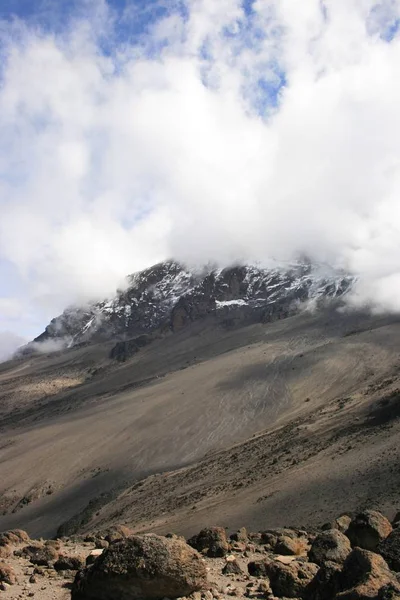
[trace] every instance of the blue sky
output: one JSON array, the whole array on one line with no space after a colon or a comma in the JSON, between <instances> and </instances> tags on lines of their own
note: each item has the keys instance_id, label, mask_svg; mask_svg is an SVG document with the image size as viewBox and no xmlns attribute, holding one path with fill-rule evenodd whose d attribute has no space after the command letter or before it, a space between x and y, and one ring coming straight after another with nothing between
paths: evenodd
<instances>
[{"instance_id":1,"label":"blue sky","mask_svg":"<svg viewBox=\"0 0 400 600\"><path fill-rule=\"evenodd\" d=\"M30 338L40 333L48 321L68 305L110 295L125 275L169 256L192 263L267 260L272 256L288 260L301 253L363 273L367 283L361 297L379 296L379 303L392 306L400 296L395 282L398 267L397 202L400 192L398 107L400 100L400 0L305 0L301 3L272 0L154 0L150 1L96 0L2 0L0 7L0 49L2 53L0 99L0 328ZM385 285L376 282L377 264L386 264Z\"/></svg>"}]
</instances>

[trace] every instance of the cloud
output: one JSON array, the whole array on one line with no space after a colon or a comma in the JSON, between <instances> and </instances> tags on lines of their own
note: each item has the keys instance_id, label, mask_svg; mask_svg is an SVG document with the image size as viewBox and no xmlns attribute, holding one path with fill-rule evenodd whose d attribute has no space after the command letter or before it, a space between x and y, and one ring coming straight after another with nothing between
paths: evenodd
<instances>
[{"instance_id":1,"label":"cloud","mask_svg":"<svg viewBox=\"0 0 400 600\"><path fill-rule=\"evenodd\" d=\"M27 342L27 340L8 331L0 331L0 363L10 358L17 349L17 348Z\"/></svg>"},{"instance_id":2,"label":"cloud","mask_svg":"<svg viewBox=\"0 0 400 600\"><path fill-rule=\"evenodd\" d=\"M400 16L398 0L307 0L300 5L286 0L258 0L245 6L237 0L189 0L159 5L159 11L140 13L138 5L121 15L104 2L90 3L54 31L17 20L0 28L3 63L0 94L0 257L12 264L21 284L17 301L34 310L43 324L68 304L110 294L126 274L169 256L190 262L291 260L300 254L352 270L361 280L354 302L369 302L398 311L400 294L400 124L397 116L400 99L400 38L396 31Z\"/></svg>"}]
</instances>

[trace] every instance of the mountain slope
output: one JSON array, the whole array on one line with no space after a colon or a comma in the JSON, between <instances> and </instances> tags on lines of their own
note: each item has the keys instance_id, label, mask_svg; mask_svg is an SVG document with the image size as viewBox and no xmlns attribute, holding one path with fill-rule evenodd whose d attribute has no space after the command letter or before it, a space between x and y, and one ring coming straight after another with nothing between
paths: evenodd
<instances>
[{"instance_id":1,"label":"mountain slope","mask_svg":"<svg viewBox=\"0 0 400 600\"><path fill-rule=\"evenodd\" d=\"M112 341L72 348L60 353L35 356L0 366L0 423L2 444L0 458L2 512L0 530L21 525L36 535L53 535L59 526L75 516L74 525L82 518L91 527L123 519L138 528L194 530L208 518L228 524L260 524L268 515L268 524L282 519L282 506L289 500L299 522L318 518L318 510L337 512L338 489L330 478L334 456L352 446L338 461L345 461L340 489L347 490L346 505L354 506L367 500L378 479L375 467L386 460L385 483L388 498L394 504L392 491L399 483L396 472L389 474L398 455L398 421L396 411L383 430L378 421L364 426L381 400L400 386L399 369L400 336L399 323L394 317L372 317L366 314L337 312L333 306L314 313L302 313L271 323L259 323L229 330L211 318L198 320L172 335L161 337L123 364L109 359ZM318 486L320 490L311 507L307 490ZM378 437L364 436L363 431L378 431ZM301 489L303 501L294 501ZM357 495L350 481L357 480ZM360 423L356 432L351 427L352 423Z\"/></svg>"}]
</instances>

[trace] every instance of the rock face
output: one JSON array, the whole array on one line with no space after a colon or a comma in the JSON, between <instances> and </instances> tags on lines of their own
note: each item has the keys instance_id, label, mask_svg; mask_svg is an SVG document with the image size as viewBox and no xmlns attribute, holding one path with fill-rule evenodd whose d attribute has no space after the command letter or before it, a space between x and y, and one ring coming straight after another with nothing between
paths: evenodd
<instances>
[{"instance_id":1,"label":"rock face","mask_svg":"<svg viewBox=\"0 0 400 600\"><path fill-rule=\"evenodd\" d=\"M319 534L314 541L310 550L309 555L310 561L320 565L327 561L339 563L343 563L351 551L351 546L348 538L338 530L332 529Z\"/></svg>"},{"instance_id":2,"label":"rock face","mask_svg":"<svg viewBox=\"0 0 400 600\"><path fill-rule=\"evenodd\" d=\"M391 569L395 571L400 572L400 528L395 528L386 539L382 541L378 547L379 552L387 562Z\"/></svg>"},{"instance_id":3,"label":"rock face","mask_svg":"<svg viewBox=\"0 0 400 600\"><path fill-rule=\"evenodd\" d=\"M212 558L225 556L229 550L229 546L225 531L226 530L220 527L205 528L198 534L188 540L188 544L198 551L203 553Z\"/></svg>"},{"instance_id":4,"label":"rock face","mask_svg":"<svg viewBox=\"0 0 400 600\"><path fill-rule=\"evenodd\" d=\"M207 582L206 567L200 555L183 541L176 538L169 539L152 534L141 536L134 536L113 543L102 554L92 566L77 574L72 591L72 600L141 600L160 600L166 597L171 599L186 596L205 587Z\"/></svg>"},{"instance_id":5,"label":"rock face","mask_svg":"<svg viewBox=\"0 0 400 600\"><path fill-rule=\"evenodd\" d=\"M352 520L346 533L353 547L359 546L358 547L368 550L375 551L380 543L392 532L392 526L388 520L379 512L371 510L367 510L359 514Z\"/></svg>"},{"instance_id":6,"label":"rock face","mask_svg":"<svg viewBox=\"0 0 400 600\"><path fill-rule=\"evenodd\" d=\"M123 360L151 341L153 333L179 330L196 320L212 316L225 326L258 321L267 322L286 317L296 312L298 303L310 299L318 301L325 298L339 298L348 291L353 279L341 272L329 271L306 263L293 265L284 270L275 268L263 269L252 266L237 266L221 270L207 268L202 271L192 271L173 261L167 261L130 276L126 279L126 289L117 292L114 298L81 307L70 307L60 316L52 320L45 331L33 341L37 343L52 341L59 348L108 339L119 338L123 343L116 347L113 354L118 360ZM36 344L31 344L22 349L22 354L34 351Z\"/></svg>"}]
</instances>

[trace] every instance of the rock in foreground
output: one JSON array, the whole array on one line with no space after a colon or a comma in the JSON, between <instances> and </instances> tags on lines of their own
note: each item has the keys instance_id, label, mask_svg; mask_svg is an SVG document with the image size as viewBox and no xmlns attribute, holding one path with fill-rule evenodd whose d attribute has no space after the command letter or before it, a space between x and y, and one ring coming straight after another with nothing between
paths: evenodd
<instances>
[{"instance_id":1,"label":"rock in foreground","mask_svg":"<svg viewBox=\"0 0 400 600\"><path fill-rule=\"evenodd\" d=\"M92 566L77 574L72 591L72 600L145 600L161 600L166 597L171 599L188 595L205 587L207 583L206 567L200 555L183 541L175 538L170 539L150 534L142 536L134 536L113 543L95 562Z\"/></svg>"}]
</instances>

